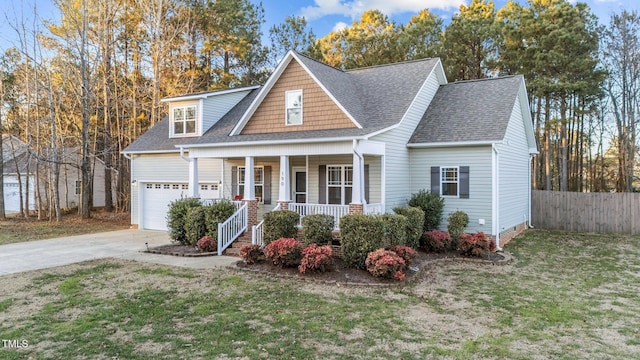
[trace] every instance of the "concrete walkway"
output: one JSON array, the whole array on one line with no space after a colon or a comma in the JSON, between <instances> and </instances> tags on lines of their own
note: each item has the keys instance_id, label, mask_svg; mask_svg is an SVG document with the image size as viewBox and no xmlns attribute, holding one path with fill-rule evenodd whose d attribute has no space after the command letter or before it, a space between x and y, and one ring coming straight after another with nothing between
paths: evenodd
<instances>
[{"instance_id":1,"label":"concrete walkway","mask_svg":"<svg viewBox=\"0 0 640 360\"><path fill-rule=\"evenodd\" d=\"M61 266L85 261L110 257L175 266L200 269L206 269L223 267L235 263L239 258L225 256L199 257L191 258L143 253L147 245L153 247L170 243L168 233L161 231L133 230L116 231L82 235L4 245L0 245L0 276L15 273Z\"/></svg>"}]
</instances>

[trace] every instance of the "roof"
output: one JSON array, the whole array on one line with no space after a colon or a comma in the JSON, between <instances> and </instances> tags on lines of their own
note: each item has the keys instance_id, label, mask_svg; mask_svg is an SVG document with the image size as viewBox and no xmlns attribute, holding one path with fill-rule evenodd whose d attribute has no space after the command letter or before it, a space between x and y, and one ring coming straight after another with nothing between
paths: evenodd
<instances>
[{"instance_id":1,"label":"roof","mask_svg":"<svg viewBox=\"0 0 640 360\"><path fill-rule=\"evenodd\" d=\"M12 174L16 173L16 159L18 163L19 172L21 173L25 171L27 167L27 162L30 157L28 146L25 142L12 135L4 134L2 137L2 151L3 173L6 174Z\"/></svg>"},{"instance_id":2,"label":"roof","mask_svg":"<svg viewBox=\"0 0 640 360\"><path fill-rule=\"evenodd\" d=\"M509 121L524 79L522 75L486 79L463 81L441 85L410 139L409 144L443 143L464 142L469 143L499 141L504 139Z\"/></svg>"},{"instance_id":3,"label":"roof","mask_svg":"<svg viewBox=\"0 0 640 360\"><path fill-rule=\"evenodd\" d=\"M224 89L209 91L205 91L187 94L176 96L168 97L161 99L161 102L180 101L192 100L197 99L205 99L212 96L222 95L242 91L246 91L256 89L261 86L250 86L248 87L232 88L228 89Z\"/></svg>"}]
</instances>

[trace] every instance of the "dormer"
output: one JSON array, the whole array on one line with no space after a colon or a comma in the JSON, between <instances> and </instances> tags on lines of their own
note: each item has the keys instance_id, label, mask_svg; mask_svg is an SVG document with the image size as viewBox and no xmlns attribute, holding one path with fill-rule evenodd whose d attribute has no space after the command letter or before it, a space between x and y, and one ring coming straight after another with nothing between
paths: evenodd
<instances>
[{"instance_id":1,"label":"dormer","mask_svg":"<svg viewBox=\"0 0 640 360\"><path fill-rule=\"evenodd\" d=\"M260 87L256 86L251 87L247 87L206 92L165 98L160 101L168 104L169 132L169 138L192 137L201 136L227 113L239 102L253 90Z\"/></svg>"}]
</instances>

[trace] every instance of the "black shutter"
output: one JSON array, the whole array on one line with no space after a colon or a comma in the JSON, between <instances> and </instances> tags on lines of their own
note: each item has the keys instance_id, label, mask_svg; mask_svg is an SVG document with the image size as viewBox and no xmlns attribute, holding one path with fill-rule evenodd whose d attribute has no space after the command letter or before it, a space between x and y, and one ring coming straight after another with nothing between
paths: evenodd
<instances>
[{"instance_id":1,"label":"black shutter","mask_svg":"<svg viewBox=\"0 0 640 360\"><path fill-rule=\"evenodd\" d=\"M319 204L326 204L326 165L319 165L319 179L318 192L319 196L318 201Z\"/></svg>"},{"instance_id":2,"label":"black shutter","mask_svg":"<svg viewBox=\"0 0 640 360\"><path fill-rule=\"evenodd\" d=\"M232 166L231 169L232 174L231 175L231 196L233 200L238 194L238 167L236 166Z\"/></svg>"},{"instance_id":3,"label":"black shutter","mask_svg":"<svg viewBox=\"0 0 640 360\"><path fill-rule=\"evenodd\" d=\"M271 204L271 183L272 175L271 177L272 167L270 166L264 166L264 172L263 176L264 176L263 182L264 180L263 189L263 203L266 204Z\"/></svg>"},{"instance_id":4,"label":"black shutter","mask_svg":"<svg viewBox=\"0 0 640 360\"><path fill-rule=\"evenodd\" d=\"M364 166L364 196L366 203L369 203L369 166L370 165L366 164Z\"/></svg>"},{"instance_id":5,"label":"black shutter","mask_svg":"<svg viewBox=\"0 0 640 360\"><path fill-rule=\"evenodd\" d=\"M431 169L431 192L436 194L440 194L440 167L436 166L432 166Z\"/></svg>"},{"instance_id":6,"label":"black shutter","mask_svg":"<svg viewBox=\"0 0 640 360\"><path fill-rule=\"evenodd\" d=\"M460 166L459 169L459 192L460 190L459 198L468 199L469 197L469 166Z\"/></svg>"}]
</instances>

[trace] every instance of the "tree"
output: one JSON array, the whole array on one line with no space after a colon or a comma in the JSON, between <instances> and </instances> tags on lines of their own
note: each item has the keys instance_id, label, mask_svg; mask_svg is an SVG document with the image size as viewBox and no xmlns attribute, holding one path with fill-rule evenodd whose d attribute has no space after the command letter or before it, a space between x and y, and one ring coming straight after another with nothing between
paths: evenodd
<instances>
[{"instance_id":1,"label":"tree","mask_svg":"<svg viewBox=\"0 0 640 360\"><path fill-rule=\"evenodd\" d=\"M406 55L406 60L435 57L439 56L442 50L443 32L443 20L435 14L430 13L428 9L424 9L410 19L406 26L402 28L399 38L401 48Z\"/></svg>"},{"instance_id":2,"label":"tree","mask_svg":"<svg viewBox=\"0 0 640 360\"><path fill-rule=\"evenodd\" d=\"M274 65L278 63L288 51L292 50L304 54L309 55L313 52L313 48L316 38L312 29L307 29L307 22L305 18L301 16L287 16L284 23L272 26L269 30L269 34L271 43L271 55Z\"/></svg>"}]
</instances>

